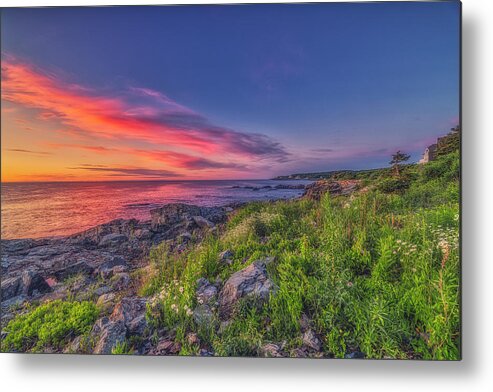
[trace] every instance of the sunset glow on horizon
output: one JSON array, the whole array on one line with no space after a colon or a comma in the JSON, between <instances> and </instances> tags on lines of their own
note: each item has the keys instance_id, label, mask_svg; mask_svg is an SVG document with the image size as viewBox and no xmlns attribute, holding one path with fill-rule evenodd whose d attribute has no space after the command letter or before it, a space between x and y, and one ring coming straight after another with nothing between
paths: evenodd
<instances>
[{"instance_id":1,"label":"sunset glow on horizon","mask_svg":"<svg viewBox=\"0 0 493 392\"><path fill-rule=\"evenodd\" d=\"M429 20L420 19L419 4L381 5L378 14L364 4L343 7L328 5L272 7L268 6L228 7L135 7L68 9L6 9L2 11L2 120L2 182L70 181L249 179L301 172L379 167L387 165L389 155L398 149L406 150L416 162L424 148L458 122L458 45L454 21L458 19L458 8L452 3L429 6ZM350 30L341 22L348 11L355 19ZM133 32L124 27L130 22L142 28ZM450 61L446 70L439 67L444 58ZM90 18L90 35L85 31Z\"/></svg>"}]
</instances>

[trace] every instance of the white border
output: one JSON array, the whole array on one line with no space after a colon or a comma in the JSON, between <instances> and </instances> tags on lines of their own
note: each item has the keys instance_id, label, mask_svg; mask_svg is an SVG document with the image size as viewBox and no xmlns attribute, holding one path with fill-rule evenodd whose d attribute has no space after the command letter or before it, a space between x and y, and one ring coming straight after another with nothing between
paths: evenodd
<instances>
[{"instance_id":1,"label":"white border","mask_svg":"<svg viewBox=\"0 0 493 392\"><path fill-rule=\"evenodd\" d=\"M156 391L212 390L217 391L254 391L266 389L273 391L406 391L488 391L493 384L491 366L493 354L492 291L493 284L492 213L493 169L491 161L493 151L492 136L493 52L490 47L493 40L492 0L463 0L463 281L463 361L450 363L391 361L274 360L209 358L154 358L0 354L0 382L4 391L81 391L106 390L147 392ZM113 5L138 4L165 4L174 2L148 0L144 1L24 0L0 0L0 6ZM180 0L174 3L189 4L205 2ZM236 1L217 1L213 3L232 3Z\"/></svg>"}]
</instances>

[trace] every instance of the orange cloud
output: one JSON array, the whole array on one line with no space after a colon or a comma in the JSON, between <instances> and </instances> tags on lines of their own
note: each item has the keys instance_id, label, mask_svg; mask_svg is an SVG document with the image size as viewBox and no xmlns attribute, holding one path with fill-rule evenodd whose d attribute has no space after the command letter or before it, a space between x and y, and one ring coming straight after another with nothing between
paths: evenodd
<instances>
[{"instance_id":1,"label":"orange cloud","mask_svg":"<svg viewBox=\"0 0 493 392\"><path fill-rule=\"evenodd\" d=\"M249 159L284 161L288 155L283 146L264 135L239 132L212 124L204 117L183 106L176 103L163 94L150 89L134 88L129 92L145 101L144 105L131 105L124 99L125 95L105 96L84 87L64 82L54 74L45 72L25 63L21 63L11 55L5 55L2 64L2 100L41 110L38 119L45 120L57 120L64 125L83 133L87 138L102 137L108 139L144 142L194 151L201 154L222 154L226 153ZM183 161L182 157L175 155L177 159ZM147 103L148 98L152 100L152 104Z\"/></svg>"}]
</instances>

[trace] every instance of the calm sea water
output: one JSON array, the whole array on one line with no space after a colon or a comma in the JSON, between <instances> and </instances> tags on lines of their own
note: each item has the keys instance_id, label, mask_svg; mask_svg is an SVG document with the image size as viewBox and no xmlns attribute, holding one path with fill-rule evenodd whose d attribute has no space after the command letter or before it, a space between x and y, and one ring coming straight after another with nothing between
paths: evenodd
<instances>
[{"instance_id":1,"label":"calm sea water","mask_svg":"<svg viewBox=\"0 0 493 392\"><path fill-rule=\"evenodd\" d=\"M150 219L149 211L164 204L179 202L208 206L218 206L236 202L293 198L302 194L303 190L275 189L266 189L252 190L244 187L274 186L278 184L306 184L310 181L254 180L256 181L175 181L66 183L2 183L1 196L1 239L26 238L37 238L72 234L117 218L136 218L142 220Z\"/></svg>"}]
</instances>

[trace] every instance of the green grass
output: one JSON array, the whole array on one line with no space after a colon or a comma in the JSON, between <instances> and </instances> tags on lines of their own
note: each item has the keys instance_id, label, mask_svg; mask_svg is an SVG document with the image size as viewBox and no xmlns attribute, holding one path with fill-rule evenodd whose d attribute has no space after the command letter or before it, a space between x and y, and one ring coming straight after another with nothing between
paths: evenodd
<instances>
[{"instance_id":1,"label":"green grass","mask_svg":"<svg viewBox=\"0 0 493 392\"><path fill-rule=\"evenodd\" d=\"M114 355L127 355L132 354L134 350L129 345L126 341L122 342L117 342L117 344L112 348L111 353Z\"/></svg>"},{"instance_id":2,"label":"green grass","mask_svg":"<svg viewBox=\"0 0 493 392\"><path fill-rule=\"evenodd\" d=\"M312 322L315 332L322 337L325 356L341 357L354 350L362 351L367 358L394 358L459 359L459 263L458 230L459 154L453 153L425 166L409 165L402 171L407 183L404 189L387 189L373 186L368 192L348 197L331 197L327 195L319 202L300 200L248 204L235 214L221 233L209 236L203 243L180 255L173 255L160 246L150 254L155 270L142 289L142 294L161 293L160 306L148 311L148 316L156 325L178 329L177 339L186 348L185 335L195 331L217 355L258 355L260 346L269 342L285 343L286 352L301 346L300 319L304 313ZM263 307L243 305L229 324L220 328L218 321L205 328L194 323L190 310L198 305L195 298L196 280L203 276L214 282L218 277L224 280L253 261L266 256L275 256L275 262L268 265L268 272L276 287L275 293ZM222 265L218 260L218 253L229 248L234 254L232 265ZM388 173L369 184L388 181Z\"/></svg>"},{"instance_id":3,"label":"green grass","mask_svg":"<svg viewBox=\"0 0 493 392\"><path fill-rule=\"evenodd\" d=\"M37 307L25 314L19 315L8 323L6 327L7 336L2 342L2 351L40 352L47 348L60 349L74 337L88 332L98 316L98 311L94 303L85 301L83 302L73 302L57 300L52 302L47 302Z\"/></svg>"}]
</instances>

